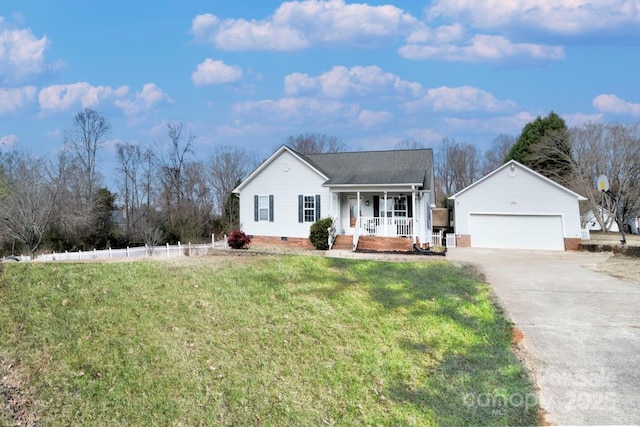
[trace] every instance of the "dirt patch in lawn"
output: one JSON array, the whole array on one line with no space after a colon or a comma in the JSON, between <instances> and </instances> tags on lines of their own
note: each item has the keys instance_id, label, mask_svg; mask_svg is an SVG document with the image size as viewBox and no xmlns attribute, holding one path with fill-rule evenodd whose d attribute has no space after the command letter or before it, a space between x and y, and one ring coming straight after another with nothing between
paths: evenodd
<instances>
[{"instance_id":1,"label":"dirt patch in lawn","mask_svg":"<svg viewBox=\"0 0 640 427\"><path fill-rule=\"evenodd\" d=\"M32 427L36 425L38 420L34 406L33 400L25 393L23 383L22 376L17 366L0 357L0 425Z\"/></svg>"},{"instance_id":2,"label":"dirt patch in lawn","mask_svg":"<svg viewBox=\"0 0 640 427\"><path fill-rule=\"evenodd\" d=\"M632 281L636 283L640 284L640 258L632 257L628 257L620 255L616 255L608 258L605 262L595 265L592 270L606 273L612 276Z\"/></svg>"}]
</instances>

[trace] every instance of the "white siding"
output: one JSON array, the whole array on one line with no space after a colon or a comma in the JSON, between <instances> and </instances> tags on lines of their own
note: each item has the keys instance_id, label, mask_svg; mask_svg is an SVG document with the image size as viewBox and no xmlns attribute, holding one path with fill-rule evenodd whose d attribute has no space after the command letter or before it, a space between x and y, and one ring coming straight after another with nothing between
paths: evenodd
<instances>
[{"instance_id":1,"label":"white siding","mask_svg":"<svg viewBox=\"0 0 640 427\"><path fill-rule=\"evenodd\" d=\"M259 174L242 188L240 194L240 218L241 228L247 235L266 236L293 237L308 238L311 222L298 223L298 195L321 195L321 217L328 217L331 205L329 189L321 186L326 180L306 164L287 151L283 151L261 170ZM254 217L254 195L274 195L274 222L263 221L255 222Z\"/></svg>"},{"instance_id":2,"label":"white siding","mask_svg":"<svg viewBox=\"0 0 640 427\"><path fill-rule=\"evenodd\" d=\"M471 235L473 247L473 231L469 228L470 214L504 214L561 215L563 220L564 238L581 238L579 210L577 196L547 181L519 165L515 165L513 172L510 167L504 167L474 186L470 187L455 197L455 233L462 235Z\"/></svg>"}]
</instances>

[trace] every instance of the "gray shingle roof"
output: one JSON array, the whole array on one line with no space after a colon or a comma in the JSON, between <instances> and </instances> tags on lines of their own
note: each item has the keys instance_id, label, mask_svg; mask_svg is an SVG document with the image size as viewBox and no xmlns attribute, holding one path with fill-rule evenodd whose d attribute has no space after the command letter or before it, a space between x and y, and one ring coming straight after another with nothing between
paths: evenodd
<instances>
[{"instance_id":1,"label":"gray shingle roof","mask_svg":"<svg viewBox=\"0 0 640 427\"><path fill-rule=\"evenodd\" d=\"M425 189L431 189L431 173L433 166L433 153L431 149L416 149L410 150L375 151L333 153L302 155L309 163L331 178L324 184L329 185L373 185L396 184L419 184Z\"/></svg>"}]
</instances>

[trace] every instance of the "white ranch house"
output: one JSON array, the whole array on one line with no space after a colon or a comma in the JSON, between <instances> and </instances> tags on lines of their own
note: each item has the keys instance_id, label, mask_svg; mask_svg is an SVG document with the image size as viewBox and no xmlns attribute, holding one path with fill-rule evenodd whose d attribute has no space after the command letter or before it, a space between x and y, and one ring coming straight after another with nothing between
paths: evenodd
<instances>
[{"instance_id":1,"label":"white ranch house","mask_svg":"<svg viewBox=\"0 0 640 427\"><path fill-rule=\"evenodd\" d=\"M379 238L378 245L386 238L403 239L405 247L410 248L412 243L431 241L431 209L435 198L433 194L433 154L431 149L349 152L303 155L283 145L265 161L233 191L239 196L241 229L256 242L266 243L287 242L302 244L307 243L311 225L318 219L329 217L334 219L335 233L339 236L347 236L354 249L361 243L361 238Z\"/></svg>"}]
</instances>

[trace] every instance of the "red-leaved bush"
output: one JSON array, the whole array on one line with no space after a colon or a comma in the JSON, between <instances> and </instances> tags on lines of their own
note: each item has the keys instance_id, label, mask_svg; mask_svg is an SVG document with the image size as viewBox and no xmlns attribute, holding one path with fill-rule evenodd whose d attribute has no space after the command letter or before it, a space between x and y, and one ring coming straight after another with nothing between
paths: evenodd
<instances>
[{"instance_id":1,"label":"red-leaved bush","mask_svg":"<svg viewBox=\"0 0 640 427\"><path fill-rule=\"evenodd\" d=\"M235 230L228 236L227 241L229 246L234 249L244 249L250 244L251 240L245 233L239 230Z\"/></svg>"}]
</instances>

